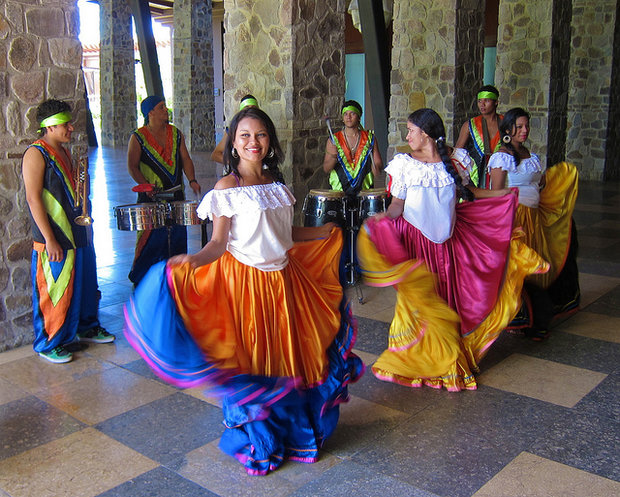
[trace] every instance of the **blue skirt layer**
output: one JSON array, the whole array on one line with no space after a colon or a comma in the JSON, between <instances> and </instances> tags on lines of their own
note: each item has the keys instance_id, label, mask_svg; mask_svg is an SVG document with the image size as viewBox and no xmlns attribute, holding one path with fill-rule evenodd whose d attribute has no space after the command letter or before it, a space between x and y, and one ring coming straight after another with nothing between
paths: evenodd
<instances>
[{"instance_id":1,"label":"blue skirt layer","mask_svg":"<svg viewBox=\"0 0 620 497\"><path fill-rule=\"evenodd\" d=\"M340 305L341 325L336 337L328 349L329 365L328 374L321 384L312 388L297 388L299 382L294 378L270 377L242 374L220 368L206 357L190 335L177 311L175 301L168 287L166 263L162 261L151 268L125 307L125 336L159 377L177 386L190 388L205 383L210 389L209 394L222 396L225 431L220 442L220 448L226 453L237 458L251 475L263 475L277 468L286 459L310 463L318 460L318 450L335 429L339 415L339 404L348 399L347 384L356 380L363 374L364 366L361 360L351 352L355 340L356 326L345 298Z\"/></svg>"}]
</instances>

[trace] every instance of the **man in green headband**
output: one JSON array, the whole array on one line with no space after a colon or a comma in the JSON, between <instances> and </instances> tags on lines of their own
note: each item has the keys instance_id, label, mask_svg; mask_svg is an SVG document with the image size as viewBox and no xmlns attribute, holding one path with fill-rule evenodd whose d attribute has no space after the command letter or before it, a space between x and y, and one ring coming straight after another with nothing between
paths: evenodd
<instances>
[{"instance_id":1,"label":"man in green headband","mask_svg":"<svg viewBox=\"0 0 620 497\"><path fill-rule=\"evenodd\" d=\"M216 146L211 155L211 160L218 163L223 164L224 160L223 158L223 154L227 139L227 129L226 129L221 139ZM247 94L240 100L239 111L240 111L247 107L259 107L257 99L252 94Z\"/></svg>"},{"instance_id":2,"label":"man in green headband","mask_svg":"<svg viewBox=\"0 0 620 497\"><path fill-rule=\"evenodd\" d=\"M474 161L477 167L473 169L470 175L474 185L483 188L489 188L489 177L486 165L491 155L501 147L499 128L502 116L497 113L499 91L493 85L486 85L480 88L477 97L477 103L480 114L466 122L462 126L455 147L460 148L466 148Z\"/></svg>"},{"instance_id":3,"label":"man in green headband","mask_svg":"<svg viewBox=\"0 0 620 497\"><path fill-rule=\"evenodd\" d=\"M353 100L348 100L343 105L341 111L344 128L330 136L326 144L323 166L324 173L329 173L329 182L333 190L342 191L351 196L355 196L362 190L367 190L373 188L374 178L380 173L382 166L382 160L375 143L374 133L369 130L364 130L360 123L362 108L360 104Z\"/></svg>"},{"instance_id":4,"label":"man in green headband","mask_svg":"<svg viewBox=\"0 0 620 497\"><path fill-rule=\"evenodd\" d=\"M84 342L107 343L114 341L115 337L100 326L98 315L99 299L94 248L92 244L92 227L76 224L76 219L88 210L87 188L82 188L75 176L70 151L64 146L70 142L73 129L69 104L58 100L46 100L37 109L40 138L30 145L24 154L22 162L22 171L30 214L33 239L33 251L31 261L33 304L34 351L51 363L64 363L72 360L72 354L65 346L77 339Z\"/></svg>"}]
</instances>

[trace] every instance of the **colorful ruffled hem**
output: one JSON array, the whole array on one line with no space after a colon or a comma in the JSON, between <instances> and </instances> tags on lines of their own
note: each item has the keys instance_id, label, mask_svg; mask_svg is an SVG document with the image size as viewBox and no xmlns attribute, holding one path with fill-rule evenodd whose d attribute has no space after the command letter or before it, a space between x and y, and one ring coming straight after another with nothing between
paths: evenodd
<instances>
[{"instance_id":1,"label":"colorful ruffled hem","mask_svg":"<svg viewBox=\"0 0 620 497\"><path fill-rule=\"evenodd\" d=\"M340 291L339 326L331 343L326 350L326 370L320 381L311 387L302 385L306 382L296 377L274 377L240 373L239 369L222 367L226 363L221 359L213 360L197 343L185 324L176 302L169 269L164 261L151 267L125 308L125 334L128 340L158 376L168 382L183 388L203 385L210 389L209 394L222 398L225 430L220 442L220 448L243 463L249 475L264 475L278 467L287 459L309 463L317 461L318 450L335 429L339 414L339 404L348 400L347 385L359 379L364 372L364 364L352 351L356 336L356 323L352 316L349 305ZM310 243L298 250L312 252L318 249Z\"/></svg>"}]
</instances>

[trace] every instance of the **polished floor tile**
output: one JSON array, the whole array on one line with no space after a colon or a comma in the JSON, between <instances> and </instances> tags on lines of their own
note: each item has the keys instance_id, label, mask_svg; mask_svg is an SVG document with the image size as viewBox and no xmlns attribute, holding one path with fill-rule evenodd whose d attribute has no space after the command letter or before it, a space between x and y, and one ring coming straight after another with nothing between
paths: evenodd
<instances>
[{"instance_id":1,"label":"polished floor tile","mask_svg":"<svg viewBox=\"0 0 620 497\"><path fill-rule=\"evenodd\" d=\"M181 392L177 392L128 411L97 425L97 429L127 446L164 465L182 457L189 452L220 437L224 429L220 409Z\"/></svg>"},{"instance_id":2,"label":"polished floor tile","mask_svg":"<svg viewBox=\"0 0 620 497\"><path fill-rule=\"evenodd\" d=\"M578 469L523 452L505 467L479 490L472 497L574 497L609 497L615 495L620 495L620 483L604 478L599 477Z\"/></svg>"},{"instance_id":3,"label":"polished floor tile","mask_svg":"<svg viewBox=\"0 0 620 497\"><path fill-rule=\"evenodd\" d=\"M158 465L147 458L91 428L87 428L0 462L0 486L12 497L31 497L35 496L48 497L92 497L119 484L154 468Z\"/></svg>"},{"instance_id":4,"label":"polished floor tile","mask_svg":"<svg viewBox=\"0 0 620 497\"><path fill-rule=\"evenodd\" d=\"M604 341L620 343L620 318L610 316L603 314L599 314L592 312L583 311L576 314L566 321L557 326L557 330L564 332Z\"/></svg>"},{"instance_id":5,"label":"polished floor tile","mask_svg":"<svg viewBox=\"0 0 620 497\"><path fill-rule=\"evenodd\" d=\"M58 385L38 394L42 399L64 411L83 422L92 425L139 407L153 401L169 395L175 391L173 388L149 380L121 368L112 368L101 373L89 376L73 382L69 385Z\"/></svg>"},{"instance_id":6,"label":"polished floor tile","mask_svg":"<svg viewBox=\"0 0 620 497\"><path fill-rule=\"evenodd\" d=\"M482 373L478 383L566 407L572 407L607 377L600 373L520 354L513 354L497 365ZM544 377L544 381L539 380Z\"/></svg>"}]
</instances>

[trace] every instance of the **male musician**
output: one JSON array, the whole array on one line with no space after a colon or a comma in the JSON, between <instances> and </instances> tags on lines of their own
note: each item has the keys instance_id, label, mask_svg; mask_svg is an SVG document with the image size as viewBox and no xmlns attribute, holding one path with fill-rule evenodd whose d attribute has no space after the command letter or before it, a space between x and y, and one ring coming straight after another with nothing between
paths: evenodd
<instances>
[{"instance_id":1,"label":"male musician","mask_svg":"<svg viewBox=\"0 0 620 497\"><path fill-rule=\"evenodd\" d=\"M466 148L477 166L470 174L471 179L474 185L481 188L490 188L489 181L489 176L486 166L491 155L499 149L501 145L499 129L499 125L503 116L497 113L499 92L493 85L486 85L480 88L477 97L477 103L481 114L466 122L462 125L455 148Z\"/></svg>"},{"instance_id":2,"label":"male musician","mask_svg":"<svg viewBox=\"0 0 620 497\"><path fill-rule=\"evenodd\" d=\"M363 129L359 122L362 115L362 106L354 100L348 100L343 104L341 112L344 123L344 129L335 133L326 143L323 170L330 175L328 179L333 190L343 191L348 196L354 196L362 190L367 190L373 187L374 177L378 175L382 168L382 160L375 143L374 133Z\"/></svg>"},{"instance_id":3,"label":"male musician","mask_svg":"<svg viewBox=\"0 0 620 497\"><path fill-rule=\"evenodd\" d=\"M183 183L183 172L188 179L190 187L196 195L200 194L201 188L195 177L194 165L187 149L183 135L177 128L169 123L168 109L162 96L149 96L142 101L141 108L146 124L134 132L130 138L128 146L128 170L132 178L139 184L148 188L138 194L138 203L153 202L157 196L154 191L146 191L151 184L158 190L166 190L176 187L180 187L174 192L173 200L184 200ZM129 278L136 286L154 263L178 254L187 253L187 231L185 226L176 225L138 232L134 260Z\"/></svg>"},{"instance_id":4,"label":"male musician","mask_svg":"<svg viewBox=\"0 0 620 497\"><path fill-rule=\"evenodd\" d=\"M47 100L37 108L37 119L40 124L40 138L27 148L22 160L22 170L34 241L31 263L33 294L34 351L52 363L65 363L72 360L73 355L65 346L76 339L84 342L107 343L114 341L115 337L100 326L98 318L99 295L91 227L77 225L75 219L83 213L83 208L77 205L88 206L88 198L79 198L86 190L78 187L83 178L75 178L70 153L63 145L70 141L73 129L69 104L58 100Z\"/></svg>"}]
</instances>

